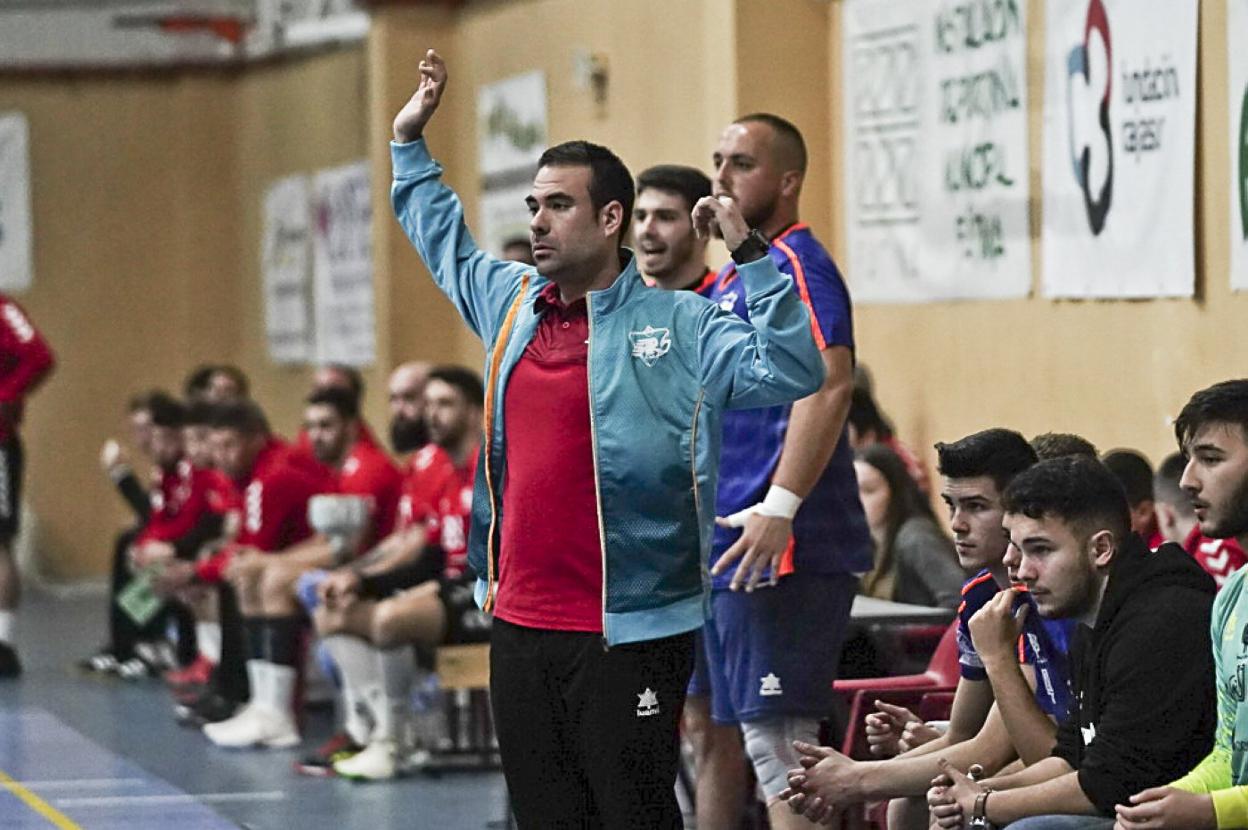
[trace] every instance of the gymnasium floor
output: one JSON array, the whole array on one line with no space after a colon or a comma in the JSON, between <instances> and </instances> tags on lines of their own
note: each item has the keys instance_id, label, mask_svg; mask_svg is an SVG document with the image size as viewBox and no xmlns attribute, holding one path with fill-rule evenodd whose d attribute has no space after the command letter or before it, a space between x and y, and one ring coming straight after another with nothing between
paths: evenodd
<instances>
[{"instance_id":1,"label":"gymnasium floor","mask_svg":"<svg viewBox=\"0 0 1248 830\"><path fill-rule=\"evenodd\" d=\"M74 672L73 662L100 645L104 614L104 598L58 600L31 592L25 598L18 626L26 672L20 681L0 683L0 828L18 830L49 828L93 830L216 830L220 828L374 830L389 828L483 828L502 825L506 796L501 774L492 772L457 773L436 778L417 776L388 784L355 784L339 779L321 780L294 775L290 764L302 751L229 752L212 747L200 733L177 726L171 715L169 697L157 681L133 683L87 679ZM330 730L329 713L320 709L310 720L306 745L318 743Z\"/></svg>"}]
</instances>

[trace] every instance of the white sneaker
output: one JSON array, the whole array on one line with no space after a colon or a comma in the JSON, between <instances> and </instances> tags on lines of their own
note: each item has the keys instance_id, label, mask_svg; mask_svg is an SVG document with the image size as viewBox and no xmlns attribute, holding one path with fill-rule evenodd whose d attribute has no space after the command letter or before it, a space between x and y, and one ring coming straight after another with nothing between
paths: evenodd
<instances>
[{"instance_id":1,"label":"white sneaker","mask_svg":"<svg viewBox=\"0 0 1248 830\"><path fill-rule=\"evenodd\" d=\"M300 737L293 719L284 713L265 706L252 703L233 717L218 723L206 724L203 728L204 733L215 745L227 748L244 748L256 746L271 748L289 748L300 744Z\"/></svg>"},{"instance_id":2,"label":"white sneaker","mask_svg":"<svg viewBox=\"0 0 1248 830\"><path fill-rule=\"evenodd\" d=\"M351 757L334 763L333 767L335 772L342 777L363 780L389 780L395 778L401 771L397 746L392 740L374 740L362 751Z\"/></svg>"}]
</instances>

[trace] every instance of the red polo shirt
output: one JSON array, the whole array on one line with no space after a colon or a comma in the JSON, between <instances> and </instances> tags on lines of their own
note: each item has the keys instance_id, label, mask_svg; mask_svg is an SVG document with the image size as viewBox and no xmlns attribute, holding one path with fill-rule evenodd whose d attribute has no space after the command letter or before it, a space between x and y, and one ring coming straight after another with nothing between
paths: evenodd
<instances>
[{"instance_id":1,"label":"red polo shirt","mask_svg":"<svg viewBox=\"0 0 1248 830\"><path fill-rule=\"evenodd\" d=\"M509 623L533 628L587 632L602 632L602 550L600 542L590 420L587 367L589 327L585 299L564 306L557 287L551 283L535 301L542 316L535 335L512 372L505 392L504 416L507 427L506 468L495 615Z\"/></svg>"}]
</instances>

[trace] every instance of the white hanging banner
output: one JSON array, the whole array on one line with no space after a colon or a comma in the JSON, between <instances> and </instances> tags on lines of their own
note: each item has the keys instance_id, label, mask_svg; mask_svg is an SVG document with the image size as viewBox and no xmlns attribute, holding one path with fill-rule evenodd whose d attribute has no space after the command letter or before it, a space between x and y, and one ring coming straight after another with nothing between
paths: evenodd
<instances>
[{"instance_id":1,"label":"white hanging banner","mask_svg":"<svg viewBox=\"0 0 1248 830\"><path fill-rule=\"evenodd\" d=\"M1194 289L1194 157L1198 12L1197 0L1046 0L1043 251L1044 293L1050 297L1131 298L1190 296Z\"/></svg>"},{"instance_id":2,"label":"white hanging banner","mask_svg":"<svg viewBox=\"0 0 1248 830\"><path fill-rule=\"evenodd\" d=\"M265 300L265 322L269 356L277 363L305 363L314 358L314 336L311 305L311 255L310 186L307 176L297 175L275 181L266 194L263 205L262 272Z\"/></svg>"},{"instance_id":3,"label":"white hanging banner","mask_svg":"<svg viewBox=\"0 0 1248 830\"><path fill-rule=\"evenodd\" d=\"M28 123L25 115L19 112L0 113L0 291L18 293L28 290L33 280L33 250L29 137Z\"/></svg>"},{"instance_id":4,"label":"white hanging banner","mask_svg":"<svg viewBox=\"0 0 1248 830\"><path fill-rule=\"evenodd\" d=\"M1228 0L1228 10L1226 32L1229 69L1228 82L1228 105L1230 136L1231 204L1230 214L1231 234L1231 285L1234 290L1248 290L1248 49L1245 50L1244 35L1248 30L1248 0Z\"/></svg>"},{"instance_id":5,"label":"white hanging banner","mask_svg":"<svg viewBox=\"0 0 1248 830\"><path fill-rule=\"evenodd\" d=\"M846 196L850 250L849 273L856 301L898 302L1026 296L1031 282L1026 76L1027 0L1000 0L990 3L955 0L852 0L844 6L845 150Z\"/></svg>"},{"instance_id":6,"label":"white hanging banner","mask_svg":"<svg viewBox=\"0 0 1248 830\"><path fill-rule=\"evenodd\" d=\"M371 240L371 206L368 162L359 162L338 168L317 172L313 185L313 262L317 361L341 363L354 366L369 366L375 361L375 321Z\"/></svg>"}]
</instances>

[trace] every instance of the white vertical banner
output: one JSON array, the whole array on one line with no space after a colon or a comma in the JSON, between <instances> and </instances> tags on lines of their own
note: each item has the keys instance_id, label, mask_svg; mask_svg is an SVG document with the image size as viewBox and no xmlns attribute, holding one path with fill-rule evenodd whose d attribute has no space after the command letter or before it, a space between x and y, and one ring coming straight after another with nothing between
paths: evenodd
<instances>
[{"instance_id":1,"label":"white vertical banner","mask_svg":"<svg viewBox=\"0 0 1248 830\"><path fill-rule=\"evenodd\" d=\"M1198 0L1047 0L1045 68L1043 282L1047 297L1130 298L1191 296L1195 287L1194 194L1196 81Z\"/></svg>"},{"instance_id":2,"label":"white vertical banner","mask_svg":"<svg viewBox=\"0 0 1248 830\"><path fill-rule=\"evenodd\" d=\"M371 365L376 359L374 297L371 240L371 207L369 169L366 161L317 172L313 181L313 272L317 360L357 366Z\"/></svg>"},{"instance_id":3,"label":"white vertical banner","mask_svg":"<svg viewBox=\"0 0 1248 830\"><path fill-rule=\"evenodd\" d=\"M923 118L921 253L920 287L929 297L946 299L1026 297L1031 287L1031 256L1027 103L1027 0L944 0L926 12L925 26L930 27L931 58L924 79L928 95Z\"/></svg>"},{"instance_id":4,"label":"white vertical banner","mask_svg":"<svg viewBox=\"0 0 1248 830\"><path fill-rule=\"evenodd\" d=\"M266 192L263 205L262 274L265 303L265 325L269 356L274 362L286 364L309 362L314 356L314 337L311 306L311 252L310 187L307 176L297 175L278 180Z\"/></svg>"},{"instance_id":5,"label":"white vertical banner","mask_svg":"<svg viewBox=\"0 0 1248 830\"><path fill-rule=\"evenodd\" d=\"M919 167L922 86L925 50L921 21L926 0L856 0L843 4L843 34L844 180L849 262L847 272L856 302L893 301L916 296L922 281L919 247L920 216Z\"/></svg>"},{"instance_id":6,"label":"white vertical banner","mask_svg":"<svg viewBox=\"0 0 1248 830\"><path fill-rule=\"evenodd\" d=\"M537 162L547 145L548 130L546 81L543 71L532 71L480 86L476 94L478 166L481 174L479 210L478 241L484 249L499 255L507 241L514 238L528 238L529 213L524 198L528 194Z\"/></svg>"},{"instance_id":7,"label":"white vertical banner","mask_svg":"<svg viewBox=\"0 0 1248 830\"><path fill-rule=\"evenodd\" d=\"M1248 0L1228 0L1226 33L1229 68L1228 81L1228 106L1230 135L1231 205L1230 213L1231 235L1231 285L1234 290L1248 290L1248 51L1245 47L1245 36L1248 32Z\"/></svg>"},{"instance_id":8,"label":"white vertical banner","mask_svg":"<svg viewBox=\"0 0 1248 830\"><path fill-rule=\"evenodd\" d=\"M844 7L845 176L849 247L848 273L857 301L893 302L1020 297L1029 293L1031 280L1026 74L1027 0L999 0L989 3L954 0L849 0Z\"/></svg>"},{"instance_id":9,"label":"white vertical banner","mask_svg":"<svg viewBox=\"0 0 1248 830\"><path fill-rule=\"evenodd\" d=\"M28 289L33 281L33 250L30 165L28 124L25 115L19 112L0 113L0 291L19 293Z\"/></svg>"}]
</instances>

